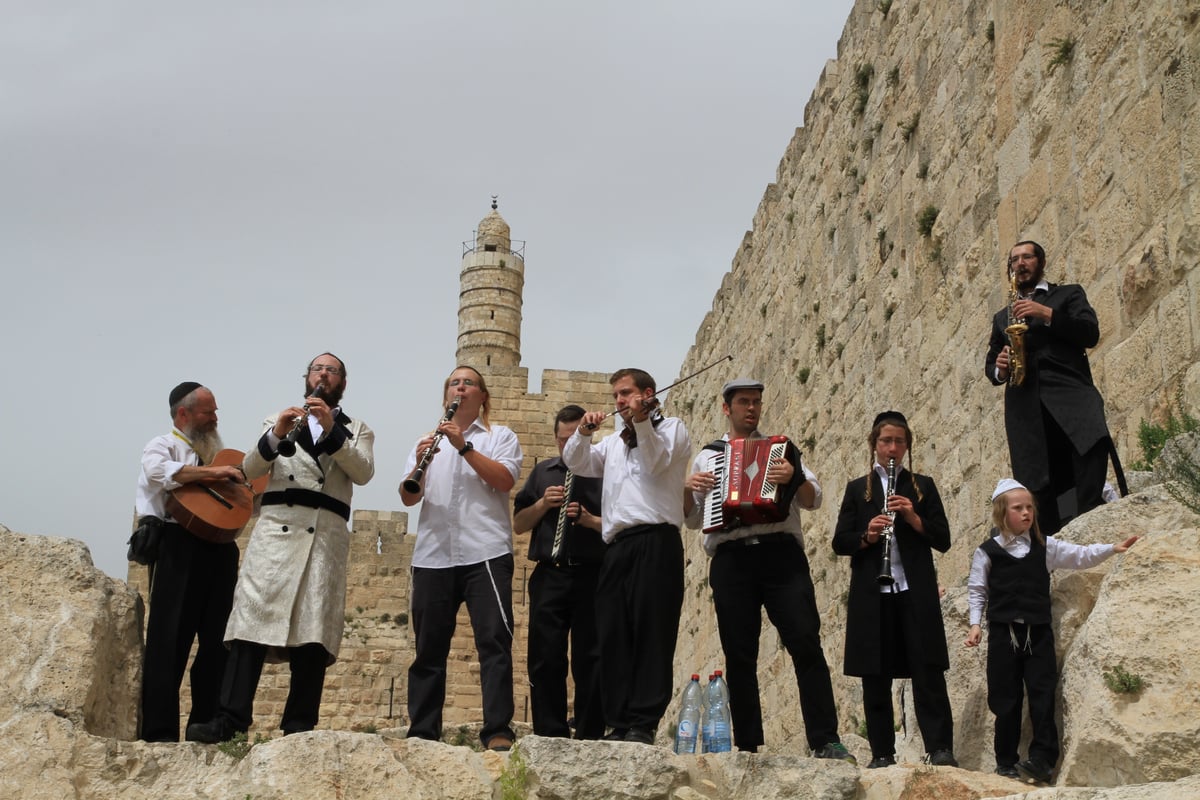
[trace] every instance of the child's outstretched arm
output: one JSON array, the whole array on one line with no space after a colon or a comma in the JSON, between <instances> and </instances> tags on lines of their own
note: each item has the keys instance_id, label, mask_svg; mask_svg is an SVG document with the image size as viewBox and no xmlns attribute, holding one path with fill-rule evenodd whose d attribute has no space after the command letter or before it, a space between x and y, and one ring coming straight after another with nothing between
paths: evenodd
<instances>
[{"instance_id":1,"label":"child's outstretched arm","mask_svg":"<svg viewBox=\"0 0 1200 800\"><path fill-rule=\"evenodd\" d=\"M1124 553L1141 537L1134 535L1120 543L1112 545L1114 553Z\"/></svg>"}]
</instances>

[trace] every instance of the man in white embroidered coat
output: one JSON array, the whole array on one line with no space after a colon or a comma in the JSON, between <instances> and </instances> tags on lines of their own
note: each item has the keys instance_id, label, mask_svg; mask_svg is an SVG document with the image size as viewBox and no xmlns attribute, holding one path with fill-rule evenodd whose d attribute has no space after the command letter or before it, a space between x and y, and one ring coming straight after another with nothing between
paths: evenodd
<instances>
[{"instance_id":1,"label":"man in white embroidered coat","mask_svg":"<svg viewBox=\"0 0 1200 800\"><path fill-rule=\"evenodd\" d=\"M346 386L346 365L337 357L325 352L309 364L305 380L306 407L291 407L266 420L264 434L242 464L247 476L271 475L258 520L245 551L225 637L230 653L222 686L220 711L211 722L188 725L187 740L218 743L248 729L253 719L253 699L265 660L290 662L291 684L280 726L285 735L313 729L317 723L326 667L337 659L343 632L351 497L354 485L365 485L373 475L373 432L360 420L349 419L338 404Z\"/></svg>"}]
</instances>

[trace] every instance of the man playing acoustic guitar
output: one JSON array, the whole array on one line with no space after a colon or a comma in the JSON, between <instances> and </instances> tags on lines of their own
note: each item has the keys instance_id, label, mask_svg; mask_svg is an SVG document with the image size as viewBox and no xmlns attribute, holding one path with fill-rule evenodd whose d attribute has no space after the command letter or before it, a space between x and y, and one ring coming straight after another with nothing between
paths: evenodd
<instances>
[{"instance_id":1,"label":"man playing acoustic guitar","mask_svg":"<svg viewBox=\"0 0 1200 800\"><path fill-rule=\"evenodd\" d=\"M236 582L239 550L234 542L214 543L192 535L170 517L166 509L168 494L182 485L197 482L245 481L243 474L236 466L203 466L222 448L217 430L217 407L213 393L197 382L184 382L173 388L168 399L174 427L170 433L153 438L144 448L134 507L140 520L163 521L152 571L141 702L141 738L147 741L178 742L180 722L180 685L193 641L198 639L198 650L190 673L192 706L188 722L208 720L217 711L219 690L226 659L223 636Z\"/></svg>"}]
</instances>

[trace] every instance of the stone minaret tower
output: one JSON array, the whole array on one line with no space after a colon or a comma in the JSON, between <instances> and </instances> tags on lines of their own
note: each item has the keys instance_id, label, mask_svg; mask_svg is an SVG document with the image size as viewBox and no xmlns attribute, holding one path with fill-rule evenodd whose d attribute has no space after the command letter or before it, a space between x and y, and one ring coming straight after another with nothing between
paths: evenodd
<instances>
[{"instance_id":1,"label":"stone minaret tower","mask_svg":"<svg viewBox=\"0 0 1200 800\"><path fill-rule=\"evenodd\" d=\"M523 242L517 242L519 248L513 251L509 226L498 213L496 199L493 195L492 211L480 221L474 242L465 242L460 277L460 296L456 363L480 368L493 367L516 367L520 365L520 339L522 315L522 297L524 277Z\"/></svg>"}]
</instances>

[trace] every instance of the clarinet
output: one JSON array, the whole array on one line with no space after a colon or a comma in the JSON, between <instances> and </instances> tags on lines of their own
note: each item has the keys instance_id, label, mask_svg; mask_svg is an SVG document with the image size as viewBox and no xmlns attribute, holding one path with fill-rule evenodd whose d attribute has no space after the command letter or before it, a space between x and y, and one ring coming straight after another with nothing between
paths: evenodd
<instances>
[{"instance_id":1,"label":"clarinet","mask_svg":"<svg viewBox=\"0 0 1200 800\"><path fill-rule=\"evenodd\" d=\"M436 452L440 443L444 437L443 433L439 431L435 435L429 448L424 451L412 473L401 484L402 489L411 494L419 494L422 490L422 484L426 471ZM447 408L444 417L439 423L449 421L453 418L461 402L461 396L456 396Z\"/></svg>"},{"instance_id":2,"label":"clarinet","mask_svg":"<svg viewBox=\"0 0 1200 800\"><path fill-rule=\"evenodd\" d=\"M560 507L556 525L551 554L551 563L558 564L561 557L566 530L570 522L566 510L569 503L573 487L574 474L569 470L567 470L563 487L564 493L563 503Z\"/></svg>"},{"instance_id":3,"label":"clarinet","mask_svg":"<svg viewBox=\"0 0 1200 800\"><path fill-rule=\"evenodd\" d=\"M896 478L896 463L894 458L889 458L888 471L888 487L885 494L884 509L889 518L889 522L882 531L881 536L883 540L883 553L881 571L877 578L877 583L881 585L890 586L894 584L895 580L891 573L893 539L895 528L895 511L888 510L888 500L895 494Z\"/></svg>"}]
</instances>

